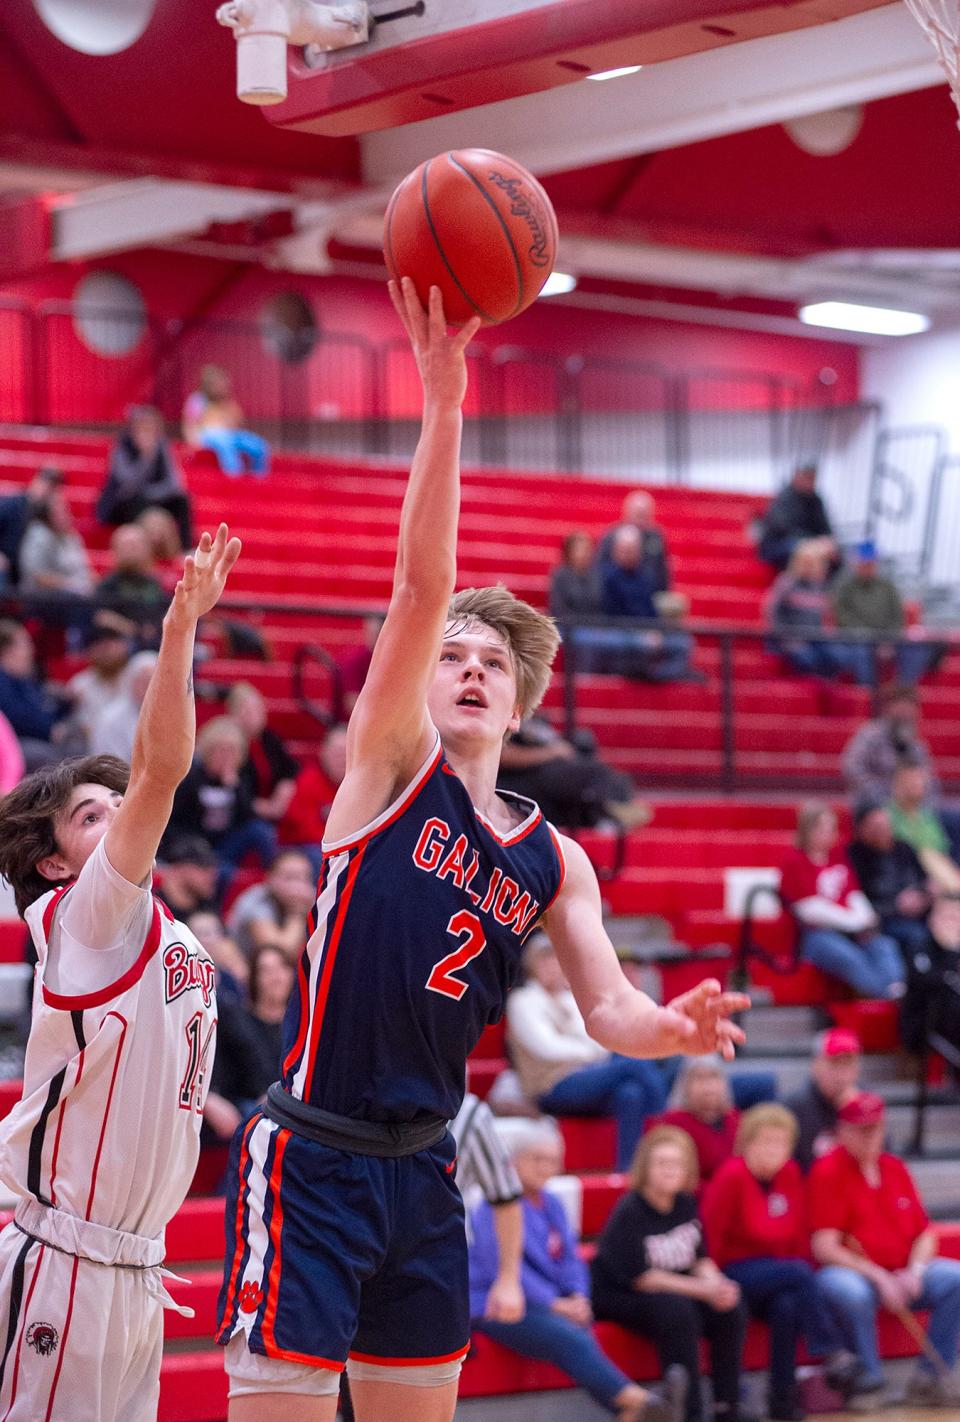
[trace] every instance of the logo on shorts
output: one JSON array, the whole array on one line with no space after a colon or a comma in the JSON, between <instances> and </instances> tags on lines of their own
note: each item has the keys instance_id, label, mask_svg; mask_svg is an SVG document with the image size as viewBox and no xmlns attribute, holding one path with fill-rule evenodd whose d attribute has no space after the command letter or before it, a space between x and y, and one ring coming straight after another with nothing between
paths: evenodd
<instances>
[{"instance_id":1,"label":"logo on shorts","mask_svg":"<svg viewBox=\"0 0 960 1422\"><path fill-rule=\"evenodd\" d=\"M239 1296L239 1303L240 1311L246 1313L254 1313L260 1306L264 1297L263 1292L259 1285L249 1280L242 1286Z\"/></svg>"},{"instance_id":2,"label":"logo on shorts","mask_svg":"<svg viewBox=\"0 0 960 1422\"><path fill-rule=\"evenodd\" d=\"M26 1343L39 1355L43 1357L50 1357L56 1350L59 1343L59 1331L52 1325L45 1322L35 1322L28 1326L26 1333Z\"/></svg>"}]
</instances>

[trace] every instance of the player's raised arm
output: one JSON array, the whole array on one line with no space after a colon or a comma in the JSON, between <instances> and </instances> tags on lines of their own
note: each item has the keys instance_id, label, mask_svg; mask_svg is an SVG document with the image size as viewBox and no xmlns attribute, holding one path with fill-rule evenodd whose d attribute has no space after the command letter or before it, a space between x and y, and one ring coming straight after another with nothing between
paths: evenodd
<instances>
[{"instance_id":1,"label":"player's raised arm","mask_svg":"<svg viewBox=\"0 0 960 1422\"><path fill-rule=\"evenodd\" d=\"M359 763L382 766L390 783L413 773L428 750L432 733L426 711L426 696L435 672L449 601L455 585L457 531L460 501L460 453L463 400L467 389L466 347L480 324L475 319L453 334L447 332L440 291L431 287L429 310L423 310L412 282L405 278L401 287L390 283L391 297L411 343L423 386L422 428L402 507L394 584L387 617L376 644L366 681L351 718L348 746L348 769Z\"/></svg>"},{"instance_id":2,"label":"player's raised arm","mask_svg":"<svg viewBox=\"0 0 960 1422\"><path fill-rule=\"evenodd\" d=\"M750 999L743 994L723 992L717 980L708 979L662 1008L627 982L603 924L600 896L595 874L583 849L571 839L563 838L566 873L564 885L544 921L591 1037L608 1050L632 1057L662 1057L678 1053L697 1054L720 1052L728 1061L734 1057L735 1045L746 1039L743 1030L730 1020L732 1014L750 1008Z\"/></svg>"},{"instance_id":3,"label":"player's raised arm","mask_svg":"<svg viewBox=\"0 0 960 1422\"><path fill-rule=\"evenodd\" d=\"M128 788L122 804L105 837L105 848L112 867L132 884L138 884L150 873L159 842L168 822L175 790L191 766L195 741L195 712L192 669L195 635L199 619L214 606L222 594L228 574L240 552L240 539L230 538L226 524L220 525L214 538L204 532L195 553L188 556L165 618L157 663L140 712L135 735Z\"/></svg>"}]
</instances>

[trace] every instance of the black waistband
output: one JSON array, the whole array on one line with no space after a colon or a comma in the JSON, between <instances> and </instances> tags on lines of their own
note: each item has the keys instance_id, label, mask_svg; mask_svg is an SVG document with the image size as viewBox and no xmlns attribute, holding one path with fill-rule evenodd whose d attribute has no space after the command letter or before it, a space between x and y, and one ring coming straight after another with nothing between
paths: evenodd
<instances>
[{"instance_id":1,"label":"black waistband","mask_svg":"<svg viewBox=\"0 0 960 1422\"><path fill-rule=\"evenodd\" d=\"M412 1123L383 1123L355 1120L327 1112L295 1098L275 1082L268 1090L263 1112L272 1121L295 1134L336 1149L377 1157L396 1158L412 1155L436 1145L445 1136L447 1121L438 1117Z\"/></svg>"}]
</instances>

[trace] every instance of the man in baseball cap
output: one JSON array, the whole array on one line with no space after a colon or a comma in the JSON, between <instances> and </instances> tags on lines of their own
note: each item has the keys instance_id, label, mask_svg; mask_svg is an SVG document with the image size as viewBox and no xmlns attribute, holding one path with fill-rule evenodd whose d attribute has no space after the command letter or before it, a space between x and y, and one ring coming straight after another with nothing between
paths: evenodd
<instances>
[{"instance_id":1,"label":"man in baseball cap","mask_svg":"<svg viewBox=\"0 0 960 1422\"><path fill-rule=\"evenodd\" d=\"M819 1035L815 1042L810 1076L806 1084L786 1099L785 1104L797 1118L799 1129L794 1155L804 1173L809 1170L814 1160L836 1146L836 1119L840 1107L856 1093L861 1063L861 1045L855 1033L845 1028L836 1027Z\"/></svg>"},{"instance_id":2,"label":"man in baseball cap","mask_svg":"<svg viewBox=\"0 0 960 1422\"><path fill-rule=\"evenodd\" d=\"M954 1406L959 1399L947 1375L956 1363L960 1330L960 1261L937 1257L937 1239L907 1167L900 1159L883 1149L886 1110L882 1098L868 1092L857 1092L838 1109L836 1148L813 1165L809 1179L809 1200L813 1255L821 1267L819 1282L864 1368L855 1392L878 1392L884 1385L876 1334L876 1314L880 1305L891 1311L930 1309L929 1340L944 1364L941 1371L922 1356L907 1388L907 1403L937 1406Z\"/></svg>"}]
</instances>

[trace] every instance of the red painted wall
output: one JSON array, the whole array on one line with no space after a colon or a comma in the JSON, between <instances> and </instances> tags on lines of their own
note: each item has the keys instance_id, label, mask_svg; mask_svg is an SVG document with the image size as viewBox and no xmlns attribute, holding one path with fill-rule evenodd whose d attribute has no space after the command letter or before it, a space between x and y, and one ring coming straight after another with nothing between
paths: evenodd
<instances>
[{"instance_id":1,"label":"red painted wall","mask_svg":"<svg viewBox=\"0 0 960 1422\"><path fill-rule=\"evenodd\" d=\"M377 374L371 370L366 349L402 338L383 284L358 278L302 278L242 264L155 250L117 255L96 265L130 277L139 287L155 325L132 354L118 359L92 355L78 338L64 307L89 265L63 264L0 286L0 302L13 297L41 315L33 355L13 361L25 383L40 369L42 387L27 398L12 371L0 387L0 418L37 418L94 422L116 420L130 401L153 397L156 370L161 369L160 391L178 392L192 381L204 360L217 360L234 370L238 396L254 419L293 413L346 418L368 414L376 398L381 413L415 414L418 390L406 356L393 357ZM839 403L859 396L859 353L856 345L647 319L542 302L506 326L480 332L477 346L492 353L508 347L526 350L540 363L492 365L487 398L503 398L511 410L544 412L562 398L555 374L557 362L573 356L651 363L678 374L696 368L729 373L731 379L701 378L690 383L690 403L713 407L741 407L766 403L766 383L740 374L775 376L808 392L817 392L817 376L826 366L837 374L828 395ZM263 348L257 326L269 297L290 289L300 290L312 304L321 332L342 338L291 371ZM599 369L583 386L583 398L592 408L657 405L663 397L658 382L610 377ZM245 324L249 330L215 331L201 324L209 320ZM184 323L184 335L172 342L164 324L174 318ZM22 320L0 311L0 336ZM12 334L6 349L20 349ZM34 415L17 413L32 403Z\"/></svg>"}]
</instances>

